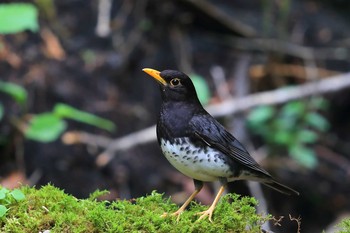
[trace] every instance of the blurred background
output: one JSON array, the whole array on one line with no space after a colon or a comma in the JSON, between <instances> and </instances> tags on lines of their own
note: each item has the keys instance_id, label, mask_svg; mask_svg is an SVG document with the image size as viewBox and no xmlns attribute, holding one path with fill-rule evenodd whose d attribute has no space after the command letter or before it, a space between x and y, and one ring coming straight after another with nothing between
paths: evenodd
<instances>
[{"instance_id":1,"label":"blurred background","mask_svg":"<svg viewBox=\"0 0 350 233\"><path fill-rule=\"evenodd\" d=\"M255 183L237 182L229 184L229 191L244 195L253 195L261 201L257 211L285 217L276 226L271 222L269 227L276 232L297 232L298 226L296 219L301 218L301 232L334 232L333 223L350 216L350 120L350 2L345 0L330 1L276 0L225 1L167 0L64 0L6 1L2 0L0 7L0 185L11 188L24 184L39 186L51 183L80 198L84 198L97 189L107 189L111 193L105 199L113 200L117 198L128 199L148 194L153 190L164 193L177 203L182 203L194 189L192 180L177 172L164 158L157 144L154 129L161 101L158 86L154 80L140 70L146 67L162 70L173 69L185 72L194 80L199 97L210 113L229 129L247 148L255 159L279 181L299 191L300 197L288 197ZM218 184L207 184L196 199L202 203L211 204Z\"/></svg>"}]
</instances>

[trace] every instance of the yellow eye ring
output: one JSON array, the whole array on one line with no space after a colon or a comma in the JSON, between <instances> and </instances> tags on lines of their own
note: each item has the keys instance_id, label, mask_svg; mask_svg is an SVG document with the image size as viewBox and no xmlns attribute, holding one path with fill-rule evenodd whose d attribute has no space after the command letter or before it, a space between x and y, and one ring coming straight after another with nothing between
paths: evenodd
<instances>
[{"instance_id":1,"label":"yellow eye ring","mask_svg":"<svg viewBox=\"0 0 350 233\"><path fill-rule=\"evenodd\" d=\"M170 83L172 86L177 86L181 84L181 82L179 78L175 78L171 80Z\"/></svg>"}]
</instances>

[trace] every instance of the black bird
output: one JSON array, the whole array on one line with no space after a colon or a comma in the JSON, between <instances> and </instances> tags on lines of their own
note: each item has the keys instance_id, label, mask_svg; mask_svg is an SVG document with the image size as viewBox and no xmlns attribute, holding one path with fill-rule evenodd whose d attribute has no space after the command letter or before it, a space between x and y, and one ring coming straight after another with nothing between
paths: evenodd
<instances>
[{"instance_id":1,"label":"black bird","mask_svg":"<svg viewBox=\"0 0 350 233\"><path fill-rule=\"evenodd\" d=\"M178 218L193 199L200 191L203 186L203 182L211 182L219 180L221 182L221 186L212 204L208 210L198 213L201 215L198 220L208 217L212 222L212 214L217 203L225 189L227 182L231 182L237 180L248 180L257 181L284 194L294 194L299 195L298 192L274 180L269 173L262 168L249 154L242 144L233 136L203 108L199 101L193 84L190 78L182 72L171 70L165 70L161 72L153 69L146 68L142 70L159 82L160 86L162 101L159 118L157 124L157 139L163 153L170 163L181 172L194 180L195 190L187 200L177 211L172 214Z\"/></svg>"}]
</instances>

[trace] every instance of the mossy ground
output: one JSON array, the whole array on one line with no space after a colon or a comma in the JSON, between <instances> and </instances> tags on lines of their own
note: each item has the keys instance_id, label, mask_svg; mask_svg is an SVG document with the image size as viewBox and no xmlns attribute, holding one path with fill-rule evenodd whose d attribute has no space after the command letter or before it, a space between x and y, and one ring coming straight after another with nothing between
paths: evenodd
<instances>
[{"instance_id":1,"label":"mossy ground","mask_svg":"<svg viewBox=\"0 0 350 233\"><path fill-rule=\"evenodd\" d=\"M350 233L350 218L348 218L344 219L338 226L339 230L339 233Z\"/></svg>"},{"instance_id":2,"label":"mossy ground","mask_svg":"<svg viewBox=\"0 0 350 233\"><path fill-rule=\"evenodd\" d=\"M239 197L238 195L228 194L222 198L214 212L212 224L206 219L197 222L198 216L195 214L209 207L193 202L188 209L182 214L179 222L177 222L175 217L170 217L162 218L161 215L165 212L174 212L179 207L161 194L154 192L147 196L135 199L131 201L127 200L120 200L111 202L107 201L97 201L96 198L105 192L97 191L91 195L89 199L78 199L51 185L46 185L39 189L24 187L21 188L26 197L23 201L13 203L9 206L9 210L6 215L0 219L0 232L42 232L49 229L51 233L58 232L85 232L187 232L261 232L261 225L270 219L257 214L255 209L257 202L254 198L248 197Z\"/></svg>"}]
</instances>

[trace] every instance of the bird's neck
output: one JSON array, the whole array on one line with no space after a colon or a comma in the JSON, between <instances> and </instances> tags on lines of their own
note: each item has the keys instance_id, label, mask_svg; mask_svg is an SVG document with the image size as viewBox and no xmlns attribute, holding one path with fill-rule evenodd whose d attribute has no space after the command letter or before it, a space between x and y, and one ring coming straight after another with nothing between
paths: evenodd
<instances>
[{"instance_id":1,"label":"bird's neck","mask_svg":"<svg viewBox=\"0 0 350 233\"><path fill-rule=\"evenodd\" d=\"M186 130L189 123L193 116L203 108L201 106L193 107L192 103L174 102L167 102L167 101L162 104L158 121L157 128L157 133L158 139L161 137L170 140L174 138L181 137L186 137L188 132Z\"/></svg>"}]
</instances>

